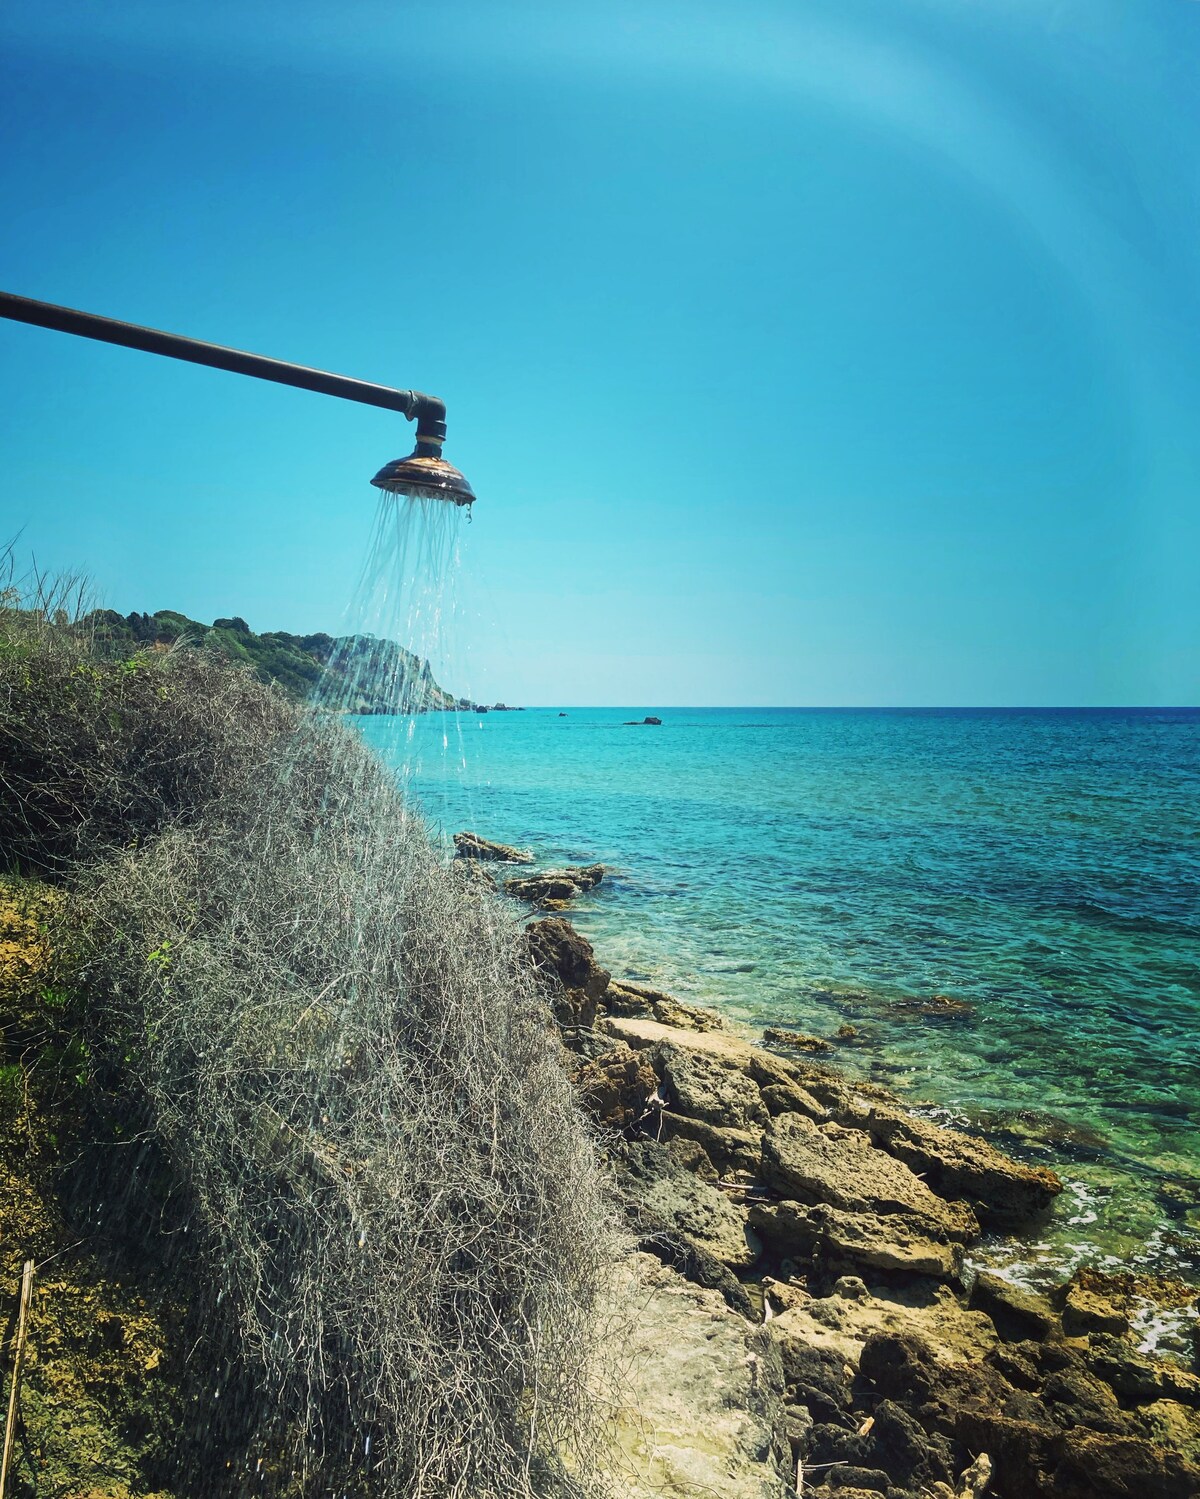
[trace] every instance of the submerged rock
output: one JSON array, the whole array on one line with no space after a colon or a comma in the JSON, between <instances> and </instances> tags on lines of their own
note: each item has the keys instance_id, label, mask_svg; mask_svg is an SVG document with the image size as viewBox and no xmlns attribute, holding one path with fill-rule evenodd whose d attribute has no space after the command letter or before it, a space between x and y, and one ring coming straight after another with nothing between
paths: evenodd
<instances>
[{"instance_id":1,"label":"submerged rock","mask_svg":"<svg viewBox=\"0 0 1200 1499\"><path fill-rule=\"evenodd\" d=\"M770 1045L795 1049L810 1053L829 1053L834 1049L830 1042L819 1037L795 1031L774 1027L764 1029L763 1040Z\"/></svg>"},{"instance_id":2,"label":"submerged rock","mask_svg":"<svg viewBox=\"0 0 1200 1499\"><path fill-rule=\"evenodd\" d=\"M976 1013L976 1007L967 1001L942 994L936 994L923 998L910 998L892 1002L888 1008L895 1014L945 1021L964 1021L973 1019Z\"/></svg>"}]
</instances>

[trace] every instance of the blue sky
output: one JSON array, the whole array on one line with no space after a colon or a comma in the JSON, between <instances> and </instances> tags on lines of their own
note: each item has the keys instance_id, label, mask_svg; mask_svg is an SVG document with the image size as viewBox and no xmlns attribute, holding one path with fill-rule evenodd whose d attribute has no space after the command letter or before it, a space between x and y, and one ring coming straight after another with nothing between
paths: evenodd
<instances>
[{"instance_id":1,"label":"blue sky","mask_svg":"<svg viewBox=\"0 0 1200 1499\"><path fill-rule=\"evenodd\" d=\"M466 3L148 3L8 0L0 14L2 288L441 396L450 409L447 454L481 497L464 542L450 687L527 703L955 704L1195 703L1200 682L1200 5L1193 0L791 0L787 3ZM411 447L412 426L388 414L11 324L0 324L0 531L49 568L84 567L109 607L244 615L256 629L341 629L371 532L374 470Z\"/></svg>"}]
</instances>

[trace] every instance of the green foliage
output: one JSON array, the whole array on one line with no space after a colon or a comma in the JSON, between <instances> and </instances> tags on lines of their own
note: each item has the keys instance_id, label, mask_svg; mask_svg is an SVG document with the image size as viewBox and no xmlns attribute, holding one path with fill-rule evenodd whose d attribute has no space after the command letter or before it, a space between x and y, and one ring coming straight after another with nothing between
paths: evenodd
<instances>
[{"instance_id":1,"label":"green foliage","mask_svg":"<svg viewBox=\"0 0 1200 1499\"><path fill-rule=\"evenodd\" d=\"M314 701L350 712L377 713L441 710L456 707L454 698L435 681L428 663L393 642L366 635L336 638L321 632L301 636L279 630L256 635L242 617L221 617L208 626L171 610L124 615L100 609L84 617L79 628L89 633L99 652L111 659L129 660L132 669L142 669L148 656L182 646L198 647L250 666L259 680L276 685L293 699ZM0 652L10 648L0 628Z\"/></svg>"},{"instance_id":2,"label":"green foliage","mask_svg":"<svg viewBox=\"0 0 1200 1499\"><path fill-rule=\"evenodd\" d=\"M0 1113L7 1115L16 1111L21 1106L24 1077L24 1069L18 1061L0 1065Z\"/></svg>"}]
</instances>

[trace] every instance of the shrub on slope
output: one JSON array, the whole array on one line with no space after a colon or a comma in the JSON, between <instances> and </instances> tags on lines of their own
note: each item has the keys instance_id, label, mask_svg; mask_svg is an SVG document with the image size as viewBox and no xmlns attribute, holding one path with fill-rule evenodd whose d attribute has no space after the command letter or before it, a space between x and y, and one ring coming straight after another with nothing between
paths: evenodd
<instances>
[{"instance_id":1,"label":"shrub on slope","mask_svg":"<svg viewBox=\"0 0 1200 1499\"><path fill-rule=\"evenodd\" d=\"M209 1344L192 1364L214 1370L209 1415L217 1416L226 1337L255 1386L242 1450L276 1493L358 1492L381 1496L582 1494L590 1489L588 1373L598 1302L615 1244L593 1150L556 1057L545 1009L519 959L515 928L497 903L466 895L450 877L386 771L350 732L297 710L242 671L187 652L100 664L54 629L9 621L0 652L0 775L17 796L0 823L0 858L68 873L86 949L82 980L97 1075L119 1076L169 1160L206 1273L194 1291L211 1309ZM216 1450L205 1467L179 1475L179 1493L229 1492L242 1481Z\"/></svg>"}]
</instances>

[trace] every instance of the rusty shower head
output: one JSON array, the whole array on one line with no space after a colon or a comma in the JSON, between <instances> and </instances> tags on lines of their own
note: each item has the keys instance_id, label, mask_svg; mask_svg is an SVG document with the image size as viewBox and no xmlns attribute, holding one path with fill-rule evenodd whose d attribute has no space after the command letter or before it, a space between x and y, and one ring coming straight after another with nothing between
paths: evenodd
<instances>
[{"instance_id":1,"label":"rusty shower head","mask_svg":"<svg viewBox=\"0 0 1200 1499\"><path fill-rule=\"evenodd\" d=\"M462 473L440 457L440 446L436 452L422 450L433 445L419 443L413 454L385 465L370 482L379 489L408 497L450 501L459 506L471 506L476 498L470 485Z\"/></svg>"},{"instance_id":2,"label":"rusty shower head","mask_svg":"<svg viewBox=\"0 0 1200 1499\"><path fill-rule=\"evenodd\" d=\"M450 501L459 506L471 506L476 498L463 474L442 458L442 446L446 435L445 404L437 398L414 390L407 416L417 423L416 446L412 454L385 465L370 482L379 489L412 498L423 498Z\"/></svg>"}]
</instances>

